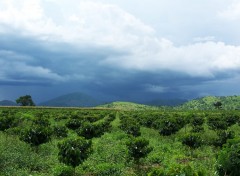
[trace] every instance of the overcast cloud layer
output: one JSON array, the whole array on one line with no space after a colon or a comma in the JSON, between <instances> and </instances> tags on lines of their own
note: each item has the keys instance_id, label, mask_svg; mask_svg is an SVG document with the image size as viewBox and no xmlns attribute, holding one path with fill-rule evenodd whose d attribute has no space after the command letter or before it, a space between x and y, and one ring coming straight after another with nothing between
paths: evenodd
<instances>
[{"instance_id":1,"label":"overcast cloud layer","mask_svg":"<svg viewBox=\"0 0 240 176\"><path fill-rule=\"evenodd\" d=\"M23 94L30 94L39 102L63 94L77 91L89 93L101 97L123 100L146 100L154 98L190 98L207 95L229 95L240 94L239 84L240 78L240 2L236 0L204 0L199 2L188 0L137 0L128 1L118 0L0 0L0 62L1 66L0 73L0 99L14 99Z\"/></svg>"}]
</instances>

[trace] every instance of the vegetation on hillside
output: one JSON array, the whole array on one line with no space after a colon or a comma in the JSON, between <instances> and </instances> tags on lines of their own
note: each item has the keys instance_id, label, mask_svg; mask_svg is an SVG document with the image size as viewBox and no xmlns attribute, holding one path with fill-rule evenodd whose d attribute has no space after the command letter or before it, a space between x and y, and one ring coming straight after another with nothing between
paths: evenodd
<instances>
[{"instance_id":1,"label":"vegetation on hillside","mask_svg":"<svg viewBox=\"0 0 240 176\"><path fill-rule=\"evenodd\" d=\"M175 109L192 110L212 110L216 109L216 106L213 105L220 101L222 105L221 105L220 109L227 110L240 110L240 96L223 96L219 97L215 96L207 96L205 97L192 100L189 101L180 106L179 106Z\"/></svg>"},{"instance_id":2,"label":"vegetation on hillside","mask_svg":"<svg viewBox=\"0 0 240 176\"><path fill-rule=\"evenodd\" d=\"M155 110L159 109L158 107L150 106L142 104L135 103L129 102L112 102L112 103L101 105L97 107L108 108L112 109L125 110Z\"/></svg>"}]
</instances>

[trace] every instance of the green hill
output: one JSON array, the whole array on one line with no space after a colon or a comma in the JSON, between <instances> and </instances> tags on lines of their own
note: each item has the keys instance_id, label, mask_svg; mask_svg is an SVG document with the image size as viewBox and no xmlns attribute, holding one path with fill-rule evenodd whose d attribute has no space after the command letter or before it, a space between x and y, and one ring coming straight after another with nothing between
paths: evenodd
<instances>
[{"instance_id":1,"label":"green hill","mask_svg":"<svg viewBox=\"0 0 240 176\"><path fill-rule=\"evenodd\" d=\"M169 106L173 107L176 106L181 105L186 102L188 101L185 99L179 99L175 98L177 99L156 99L142 103L144 104L152 106Z\"/></svg>"},{"instance_id":2,"label":"green hill","mask_svg":"<svg viewBox=\"0 0 240 176\"><path fill-rule=\"evenodd\" d=\"M187 102L180 106L176 107L177 109L181 109L192 110L190 109L199 110L212 110L216 109L216 108L213 103L220 102L222 103L222 109L227 110L233 110L240 109L240 96L207 96L205 97L204 97L192 100Z\"/></svg>"},{"instance_id":3,"label":"green hill","mask_svg":"<svg viewBox=\"0 0 240 176\"><path fill-rule=\"evenodd\" d=\"M101 105L97 107L108 108L123 110L155 110L160 108L152 106L151 106L140 104L129 102L112 102L112 103Z\"/></svg>"},{"instance_id":4,"label":"green hill","mask_svg":"<svg viewBox=\"0 0 240 176\"><path fill-rule=\"evenodd\" d=\"M77 92L75 93L67 94L50 100L39 104L40 106L44 106L61 107L93 107L98 105L102 103L96 100L92 97L88 95L81 93Z\"/></svg>"}]
</instances>

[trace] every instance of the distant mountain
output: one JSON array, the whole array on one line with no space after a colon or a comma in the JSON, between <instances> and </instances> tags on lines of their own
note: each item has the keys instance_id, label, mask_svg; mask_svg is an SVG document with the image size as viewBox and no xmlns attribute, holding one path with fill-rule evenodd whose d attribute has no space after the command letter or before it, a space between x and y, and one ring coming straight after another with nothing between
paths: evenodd
<instances>
[{"instance_id":1,"label":"distant mountain","mask_svg":"<svg viewBox=\"0 0 240 176\"><path fill-rule=\"evenodd\" d=\"M18 105L14 102L9 100L3 100L1 101L0 102L0 106L16 106Z\"/></svg>"},{"instance_id":2,"label":"distant mountain","mask_svg":"<svg viewBox=\"0 0 240 176\"><path fill-rule=\"evenodd\" d=\"M183 104L187 102L189 100L183 99L154 99L154 100L146 102L144 102L144 104L154 106L178 106Z\"/></svg>"},{"instance_id":3,"label":"distant mountain","mask_svg":"<svg viewBox=\"0 0 240 176\"><path fill-rule=\"evenodd\" d=\"M61 107L93 107L98 105L102 103L101 102L88 95L82 93L76 92L77 93L73 93L60 96L45 102L40 103L39 105L42 106Z\"/></svg>"},{"instance_id":4,"label":"distant mountain","mask_svg":"<svg viewBox=\"0 0 240 176\"><path fill-rule=\"evenodd\" d=\"M180 106L176 107L178 109L185 109L192 110L190 109L201 110L211 110L216 109L214 105L214 103L219 102L223 103L222 104L222 109L227 110L233 110L240 109L240 96L207 96L205 97L204 97L192 100L187 102Z\"/></svg>"}]
</instances>

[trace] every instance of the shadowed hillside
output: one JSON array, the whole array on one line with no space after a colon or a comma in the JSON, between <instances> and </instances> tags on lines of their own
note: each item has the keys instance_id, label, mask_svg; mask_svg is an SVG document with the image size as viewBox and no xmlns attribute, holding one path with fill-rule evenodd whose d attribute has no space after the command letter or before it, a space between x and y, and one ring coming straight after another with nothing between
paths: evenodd
<instances>
[{"instance_id":1,"label":"shadowed hillside","mask_svg":"<svg viewBox=\"0 0 240 176\"><path fill-rule=\"evenodd\" d=\"M16 106L18 105L14 102L9 100L3 100L1 101L0 102L0 106Z\"/></svg>"},{"instance_id":2,"label":"shadowed hillside","mask_svg":"<svg viewBox=\"0 0 240 176\"><path fill-rule=\"evenodd\" d=\"M77 92L75 93L67 94L50 100L39 104L40 106L44 106L61 107L93 107L98 105L102 103L101 102L88 95L81 93Z\"/></svg>"}]
</instances>

